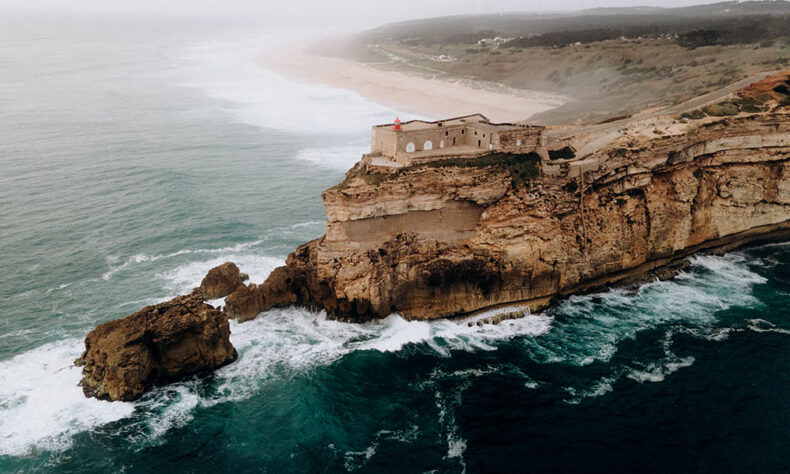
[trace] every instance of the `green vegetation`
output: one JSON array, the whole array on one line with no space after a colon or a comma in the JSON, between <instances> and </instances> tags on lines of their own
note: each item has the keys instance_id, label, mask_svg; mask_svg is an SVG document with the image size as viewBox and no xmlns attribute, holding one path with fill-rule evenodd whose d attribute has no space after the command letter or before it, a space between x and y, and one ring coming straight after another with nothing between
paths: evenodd
<instances>
[{"instance_id":1,"label":"green vegetation","mask_svg":"<svg viewBox=\"0 0 790 474\"><path fill-rule=\"evenodd\" d=\"M790 2L732 2L675 9L603 9L568 15L546 15L518 14L447 17L404 22L384 26L359 35L345 52L358 59L375 63L376 67L424 74L431 77L463 78L520 89L548 91L570 98L563 106L540 113L533 118L547 124L577 122L591 124L636 114L648 108L674 105L727 86L753 75L790 66ZM435 61L439 55L452 56L456 61ZM758 104L747 105L740 110L747 112L757 110ZM511 38L502 45L501 38Z\"/></svg>"},{"instance_id":2,"label":"green vegetation","mask_svg":"<svg viewBox=\"0 0 790 474\"><path fill-rule=\"evenodd\" d=\"M541 158L537 153L531 152L526 154L504 153L494 153L474 158L456 158L442 159L421 164L400 168L392 172L369 172L363 167L359 167L349 173L344 181L336 186L336 189L341 190L354 178L360 178L371 186L377 186L389 180L397 178L407 172L423 168L442 168L447 167L470 168L481 168L496 167L506 172L511 176L513 189L531 188L537 183L540 175L538 164Z\"/></svg>"},{"instance_id":3,"label":"green vegetation","mask_svg":"<svg viewBox=\"0 0 790 474\"><path fill-rule=\"evenodd\" d=\"M707 116L704 112L698 109L695 109L695 110L681 114L680 118L683 119L691 119L696 120L701 119Z\"/></svg>"},{"instance_id":4,"label":"green vegetation","mask_svg":"<svg viewBox=\"0 0 790 474\"><path fill-rule=\"evenodd\" d=\"M731 102L721 102L723 103L713 104L705 107L701 110L707 115L720 117L721 116L729 116L736 115L740 113L740 109L737 103Z\"/></svg>"},{"instance_id":5,"label":"green vegetation","mask_svg":"<svg viewBox=\"0 0 790 474\"><path fill-rule=\"evenodd\" d=\"M678 40L679 44L689 49L718 45L750 44L759 43L760 47L768 48L774 45L774 40L782 37L786 37L790 31L790 17L786 16L779 17L763 16L756 17L746 17L722 19L717 19L705 27L679 35Z\"/></svg>"},{"instance_id":6,"label":"green vegetation","mask_svg":"<svg viewBox=\"0 0 790 474\"><path fill-rule=\"evenodd\" d=\"M406 170L424 167L434 168L447 167L472 167L477 168L498 167L508 172L512 180L513 189L531 188L535 185L539 177L539 169L537 165L541 158L537 153L531 152L525 154L503 153L494 153L475 158L457 158L440 160L401 169Z\"/></svg>"},{"instance_id":7,"label":"green vegetation","mask_svg":"<svg viewBox=\"0 0 790 474\"><path fill-rule=\"evenodd\" d=\"M768 111L769 105L765 103L772 99L770 96L764 95L757 98L748 97L739 99L734 101L728 101L710 105L705 107L681 114L679 118L696 120L704 118L708 116L716 117L733 116L742 113L758 113ZM781 93L775 89L775 92Z\"/></svg>"},{"instance_id":8,"label":"green vegetation","mask_svg":"<svg viewBox=\"0 0 790 474\"><path fill-rule=\"evenodd\" d=\"M575 151L571 146L567 146L563 148L558 150L549 150L549 156L551 160L564 159L570 159L575 158Z\"/></svg>"},{"instance_id":9,"label":"green vegetation","mask_svg":"<svg viewBox=\"0 0 790 474\"><path fill-rule=\"evenodd\" d=\"M549 14L538 17L529 13L512 13L505 15L456 16L403 22L386 25L364 33L360 38L367 43L397 42L413 46L428 45L475 44L482 39L498 37L514 39L507 46L518 48L543 47L560 48L580 42L584 44L624 38L638 39L669 37L690 49L712 45L749 44L769 45L775 39L789 35L790 2L774 2L729 2L680 8L656 8L648 11L643 8L605 9L582 11L572 15Z\"/></svg>"}]
</instances>

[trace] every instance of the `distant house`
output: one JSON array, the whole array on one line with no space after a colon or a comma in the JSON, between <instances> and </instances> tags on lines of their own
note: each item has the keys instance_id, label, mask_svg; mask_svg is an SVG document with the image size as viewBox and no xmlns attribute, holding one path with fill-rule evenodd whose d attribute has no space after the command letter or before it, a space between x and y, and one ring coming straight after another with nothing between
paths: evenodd
<instances>
[{"instance_id":1,"label":"distant house","mask_svg":"<svg viewBox=\"0 0 790 474\"><path fill-rule=\"evenodd\" d=\"M374 126L372 130L372 143L370 157L383 157L402 166L449 157L471 157L494 152L525 153L544 150L544 127L523 124L501 123L493 123L481 113L466 116L434 121L413 120L401 123L397 118L395 123Z\"/></svg>"}]
</instances>

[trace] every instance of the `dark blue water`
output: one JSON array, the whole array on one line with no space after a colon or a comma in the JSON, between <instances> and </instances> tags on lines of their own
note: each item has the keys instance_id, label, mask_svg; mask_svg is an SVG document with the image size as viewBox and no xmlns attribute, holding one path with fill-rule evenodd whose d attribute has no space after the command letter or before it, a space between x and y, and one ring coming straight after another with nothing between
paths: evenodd
<instances>
[{"instance_id":1,"label":"dark blue water","mask_svg":"<svg viewBox=\"0 0 790 474\"><path fill-rule=\"evenodd\" d=\"M148 472L152 471L373 472L788 472L790 436L790 245L770 245L693 259L691 270L672 281L650 283L635 291L617 290L568 300L542 314L483 328L445 321L407 322L398 317L356 326L326 320L323 314L296 308L272 311L251 322L231 325L240 360L211 375L156 389L133 404L86 400L76 385L81 373L70 364L82 350L82 337L97 324L191 289L213 265L232 259L259 282L296 246L324 233L320 191L337 183L368 145L369 125L404 113L368 102L351 93L282 78L254 64L257 51L304 33L273 26L197 20L7 15L0 19L0 393L0 472Z\"/></svg>"}]
</instances>

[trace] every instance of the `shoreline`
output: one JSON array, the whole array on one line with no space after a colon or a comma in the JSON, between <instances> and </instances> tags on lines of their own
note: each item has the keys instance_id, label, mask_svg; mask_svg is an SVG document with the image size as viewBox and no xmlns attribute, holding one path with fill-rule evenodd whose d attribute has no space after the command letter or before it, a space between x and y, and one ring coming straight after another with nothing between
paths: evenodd
<instances>
[{"instance_id":1,"label":"shoreline","mask_svg":"<svg viewBox=\"0 0 790 474\"><path fill-rule=\"evenodd\" d=\"M521 94L496 92L469 84L447 81L399 72L382 70L347 59L317 55L308 51L308 44L303 43L276 47L260 52L256 58L257 65L290 77L353 91L365 98L404 112L435 119L481 113L494 122L522 122L539 113L559 107L568 100L563 97L546 93L525 91Z\"/></svg>"}]
</instances>

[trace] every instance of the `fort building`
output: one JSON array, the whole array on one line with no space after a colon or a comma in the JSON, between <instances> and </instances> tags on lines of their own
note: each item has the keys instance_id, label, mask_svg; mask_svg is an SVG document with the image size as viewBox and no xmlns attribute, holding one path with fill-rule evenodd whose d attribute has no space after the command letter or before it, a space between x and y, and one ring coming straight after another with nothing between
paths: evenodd
<instances>
[{"instance_id":1,"label":"fort building","mask_svg":"<svg viewBox=\"0 0 790 474\"><path fill-rule=\"evenodd\" d=\"M497 152L523 153L534 152L545 154L544 139L545 127L523 124L501 123L493 123L481 113L466 116L434 121L416 120L401 122L397 119L394 123L375 126L372 129L372 142L371 153L365 156L371 163L386 166L407 166L441 158L472 157Z\"/></svg>"}]
</instances>

